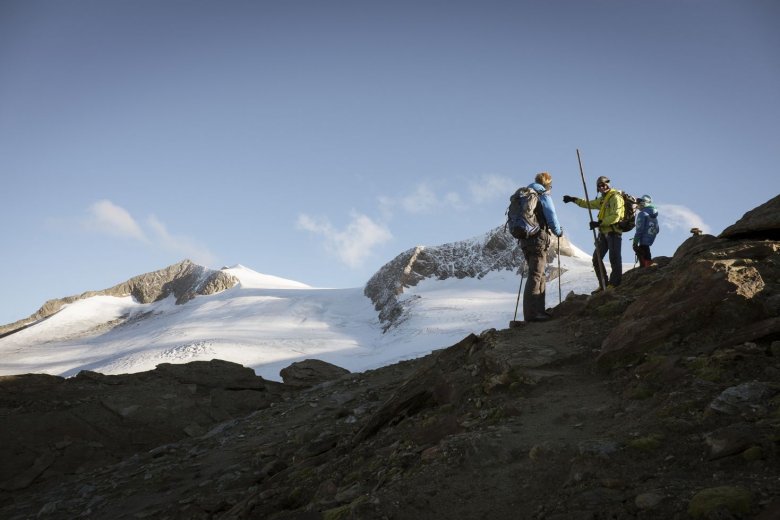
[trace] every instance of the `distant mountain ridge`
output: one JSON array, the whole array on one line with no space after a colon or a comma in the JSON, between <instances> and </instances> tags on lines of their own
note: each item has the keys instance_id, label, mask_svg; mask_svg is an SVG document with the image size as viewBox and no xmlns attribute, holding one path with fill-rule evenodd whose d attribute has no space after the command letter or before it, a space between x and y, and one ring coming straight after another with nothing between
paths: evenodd
<instances>
[{"instance_id":1,"label":"distant mountain ridge","mask_svg":"<svg viewBox=\"0 0 780 520\"><path fill-rule=\"evenodd\" d=\"M500 225L485 234L473 238L436 246L417 246L400 254L379 269L364 286L364 293L373 303L385 331L403 321L404 308L397 298L406 288L413 287L426 278L446 279L451 278L481 278L491 271L512 270L519 269L523 264L524 258L517 241ZM173 294L177 304L183 304L198 295L214 294L236 286L241 281L227 267L217 271L185 260L156 271L142 274L109 288L50 300L44 303L38 311L28 317L6 325L0 325L0 338L15 333L58 313L65 305L95 296L132 296L136 302L144 304L161 300ZM288 287L307 288L307 285L253 272L252 277L263 279L263 283ZM580 252L565 236L560 239L561 256L575 256ZM557 243L549 252L549 261L553 260L557 251ZM250 285L258 282L252 278ZM235 269L246 269L239 265Z\"/></svg>"},{"instance_id":2,"label":"distant mountain ridge","mask_svg":"<svg viewBox=\"0 0 780 520\"><path fill-rule=\"evenodd\" d=\"M37 312L27 318L0 327L0 337L16 332L51 316L59 311L64 305L95 296L132 296L138 303L149 303L161 300L173 294L178 305L184 303L199 295L206 295L216 293L230 288L238 284L238 278L221 270L214 270L198 265L187 259L159 270L139 275L107 289L85 292L81 294L47 301Z\"/></svg>"},{"instance_id":3,"label":"distant mountain ridge","mask_svg":"<svg viewBox=\"0 0 780 520\"><path fill-rule=\"evenodd\" d=\"M405 308L398 298L405 289L416 285L425 278L434 278L442 280L449 278L481 278L491 271L510 270L517 270L523 265L524 257L517 240L508 233L502 225L484 234L473 238L432 247L418 246L405 251L379 269L366 284L364 293L374 304L385 331L403 321ZM576 256L579 252L564 235L560 240L560 252L562 256ZM550 248L548 261L552 261L558 251L558 243L554 240L554 246Z\"/></svg>"}]
</instances>

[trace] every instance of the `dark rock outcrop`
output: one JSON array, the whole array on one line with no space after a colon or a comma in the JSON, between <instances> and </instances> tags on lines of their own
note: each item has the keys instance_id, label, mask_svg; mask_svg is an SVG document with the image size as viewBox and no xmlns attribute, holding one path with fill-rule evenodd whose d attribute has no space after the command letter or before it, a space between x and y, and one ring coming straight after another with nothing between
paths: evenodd
<instances>
[{"instance_id":1,"label":"dark rock outcrop","mask_svg":"<svg viewBox=\"0 0 780 520\"><path fill-rule=\"evenodd\" d=\"M620 320L603 343L600 358L603 363L621 360L645 353L670 341L693 342L715 345L750 341L780 333L780 285L780 242L734 241L722 239L710 240L704 235L689 238L666 268L649 269L642 273L641 290L636 290L626 299ZM618 303L624 295L617 290L612 303ZM702 331L702 323L709 325Z\"/></svg>"},{"instance_id":2,"label":"dark rock outcrop","mask_svg":"<svg viewBox=\"0 0 780 520\"><path fill-rule=\"evenodd\" d=\"M279 372L284 383L291 386L302 387L313 386L328 381L334 380L350 373L348 370L320 360L314 359L307 359L302 361L293 363Z\"/></svg>"},{"instance_id":3,"label":"dark rock outcrop","mask_svg":"<svg viewBox=\"0 0 780 520\"><path fill-rule=\"evenodd\" d=\"M734 224L726 228L719 236L723 238L737 239L742 238L780 240L780 194L765 203L749 211L738 221Z\"/></svg>"},{"instance_id":4,"label":"dark rock outcrop","mask_svg":"<svg viewBox=\"0 0 780 520\"><path fill-rule=\"evenodd\" d=\"M718 238L708 235L692 236L679 247L670 262L648 269L629 272L630 295L620 290L605 296L619 321L604 340L599 358L602 366L634 359L658 348L672 348L677 344L702 344L711 350L749 341L780 338L780 241L771 237L780 235L780 196L747 213L736 225L730 227Z\"/></svg>"},{"instance_id":5,"label":"dark rock outcrop","mask_svg":"<svg viewBox=\"0 0 780 520\"><path fill-rule=\"evenodd\" d=\"M0 377L0 409L4 425L0 430L0 490L11 491L25 488L33 482L40 482L116 462L139 451L144 451L189 437L204 435L218 423L267 407L285 397L285 387L281 384L264 380L247 367L225 361L213 360L176 365L162 364L150 372L110 376L84 370L72 378L33 374Z\"/></svg>"},{"instance_id":6,"label":"dark rock outcrop","mask_svg":"<svg viewBox=\"0 0 780 520\"><path fill-rule=\"evenodd\" d=\"M89 291L78 295L47 301L36 313L25 319L0 327L0 337L10 334L23 329L58 312L63 306L79 300L95 296L114 296L118 297L131 296L139 303L149 303L166 298L171 295L175 296L177 304L185 303L198 295L205 295L217 293L233 287L238 283L238 279L224 271L205 268L188 260L184 260L160 270L140 275L107 289L96 291Z\"/></svg>"}]
</instances>

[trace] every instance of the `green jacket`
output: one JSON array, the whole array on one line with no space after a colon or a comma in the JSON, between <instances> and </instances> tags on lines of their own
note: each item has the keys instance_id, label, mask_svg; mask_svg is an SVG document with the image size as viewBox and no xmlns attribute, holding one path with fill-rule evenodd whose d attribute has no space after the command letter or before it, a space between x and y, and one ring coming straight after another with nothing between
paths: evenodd
<instances>
[{"instance_id":1,"label":"green jacket","mask_svg":"<svg viewBox=\"0 0 780 520\"><path fill-rule=\"evenodd\" d=\"M625 209L624 205L624 201L619 190L612 188L602 196L600 194L597 198L590 201L590 205L583 199L576 199L574 202L579 206L584 208L599 209L597 220L601 223L599 227L600 232L604 234L612 232L623 233L616 225L623 217Z\"/></svg>"}]
</instances>

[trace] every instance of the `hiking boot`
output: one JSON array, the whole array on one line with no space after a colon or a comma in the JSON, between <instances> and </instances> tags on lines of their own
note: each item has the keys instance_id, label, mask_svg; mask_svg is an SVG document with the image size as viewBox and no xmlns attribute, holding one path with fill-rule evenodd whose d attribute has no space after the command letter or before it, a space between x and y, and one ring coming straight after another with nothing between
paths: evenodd
<instances>
[{"instance_id":1,"label":"hiking boot","mask_svg":"<svg viewBox=\"0 0 780 520\"><path fill-rule=\"evenodd\" d=\"M599 287L590 293L592 294L590 295L594 295L602 292L604 290L600 287ZM608 290L613 289L617 287L616 285L608 284L607 283L606 289Z\"/></svg>"}]
</instances>

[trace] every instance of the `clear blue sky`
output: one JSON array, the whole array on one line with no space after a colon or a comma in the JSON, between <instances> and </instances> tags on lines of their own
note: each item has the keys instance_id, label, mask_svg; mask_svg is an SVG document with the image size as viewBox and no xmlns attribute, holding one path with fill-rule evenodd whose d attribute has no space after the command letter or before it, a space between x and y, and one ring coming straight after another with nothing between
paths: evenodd
<instances>
[{"instance_id":1,"label":"clear blue sky","mask_svg":"<svg viewBox=\"0 0 780 520\"><path fill-rule=\"evenodd\" d=\"M357 287L397 254L416 245L435 245L479 235L502 223L510 192L544 169L552 172L557 209L566 233L582 250L592 249L586 211L560 202L563 194L582 195L575 149L580 149L591 196L596 175L610 176L614 186L638 195L650 193L662 209L662 230L653 253L670 256L696 223L716 234L780 190L780 2L773 0L382 1L0 0L0 173L2 181L0 275L0 324L34 313L44 300L107 287L189 257L212 268L241 263L257 271L324 287ZM634 257L626 239L623 258Z\"/></svg>"}]
</instances>

